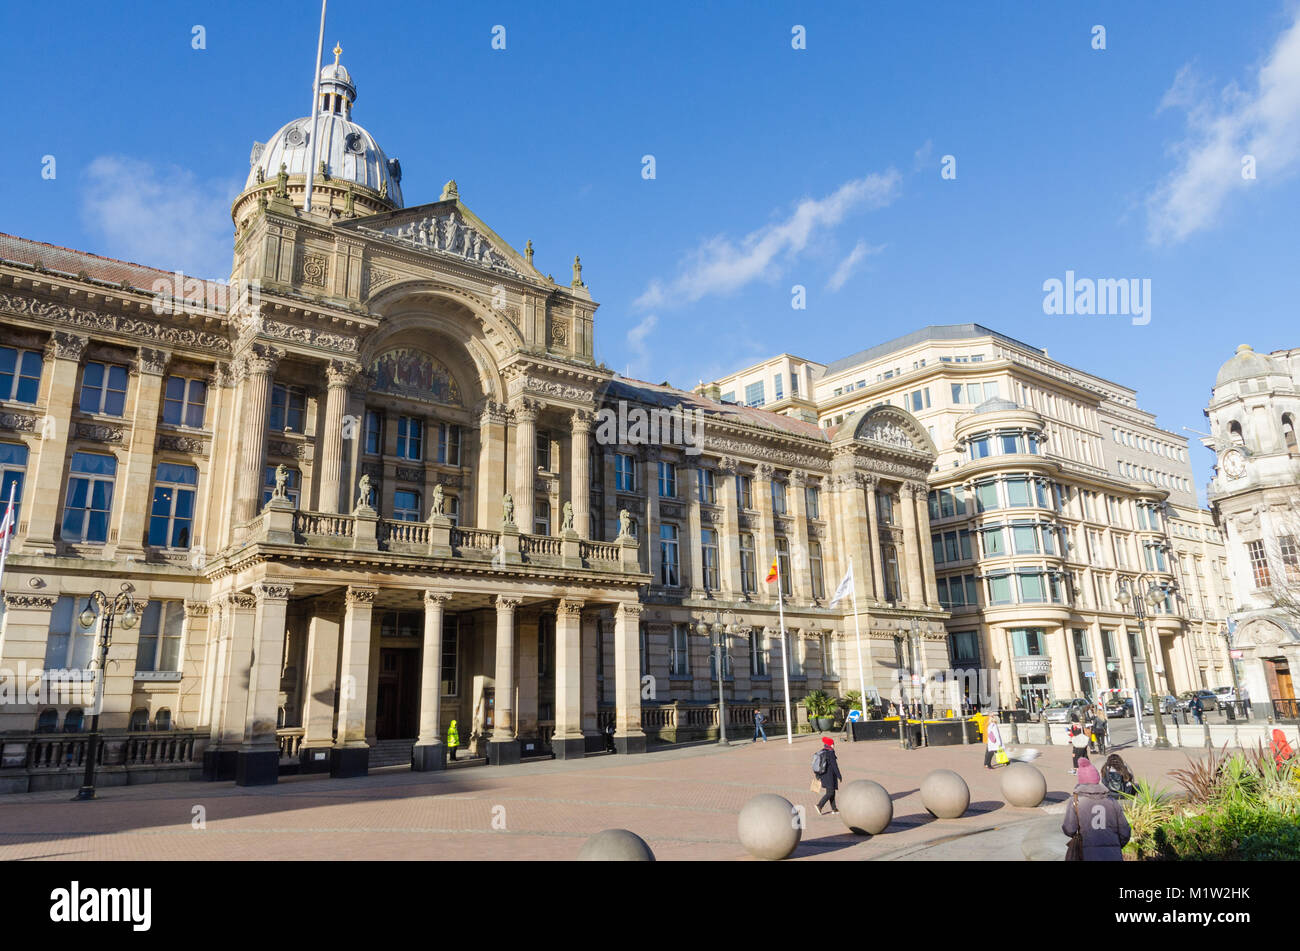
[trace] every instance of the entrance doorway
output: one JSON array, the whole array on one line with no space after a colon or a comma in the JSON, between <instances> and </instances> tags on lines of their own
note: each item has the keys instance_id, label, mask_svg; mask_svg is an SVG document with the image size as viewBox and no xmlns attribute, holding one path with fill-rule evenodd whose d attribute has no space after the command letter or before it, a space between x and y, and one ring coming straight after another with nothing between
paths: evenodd
<instances>
[{"instance_id":1,"label":"entrance doorway","mask_svg":"<svg viewBox=\"0 0 1300 951\"><path fill-rule=\"evenodd\" d=\"M410 739L417 737L418 729L419 649L406 648L381 648L376 707L376 736L377 740Z\"/></svg>"},{"instance_id":2,"label":"entrance doorway","mask_svg":"<svg viewBox=\"0 0 1300 951\"><path fill-rule=\"evenodd\" d=\"M1263 659L1266 677L1275 715L1284 718L1293 719L1299 716L1289 664L1285 657Z\"/></svg>"},{"instance_id":3,"label":"entrance doorway","mask_svg":"<svg viewBox=\"0 0 1300 951\"><path fill-rule=\"evenodd\" d=\"M1023 676L1019 678L1020 696L1025 709L1032 716L1037 716L1049 701L1050 690L1047 677L1043 675Z\"/></svg>"}]
</instances>

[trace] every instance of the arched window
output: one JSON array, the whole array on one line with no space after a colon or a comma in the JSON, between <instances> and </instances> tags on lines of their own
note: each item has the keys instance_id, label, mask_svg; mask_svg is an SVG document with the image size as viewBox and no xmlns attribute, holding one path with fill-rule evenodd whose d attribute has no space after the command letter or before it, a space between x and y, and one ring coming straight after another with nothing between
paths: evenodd
<instances>
[{"instance_id":1,"label":"arched window","mask_svg":"<svg viewBox=\"0 0 1300 951\"><path fill-rule=\"evenodd\" d=\"M1228 428L1230 441L1236 446L1244 446L1244 440L1240 423L1236 421L1231 421Z\"/></svg>"},{"instance_id":2,"label":"arched window","mask_svg":"<svg viewBox=\"0 0 1300 951\"><path fill-rule=\"evenodd\" d=\"M58 724L58 714L56 709L49 708L44 710L39 714L36 725L36 731L43 733L55 732Z\"/></svg>"},{"instance_id":3,"label":"arched window","mask_svg":"<svg viewBox=\"0 0 1300 951\"><path fill-rule=\"evenodd\" d=\"M1290 413L1284 413L1282 416L1282 429L1285 442L1289 453L1293 453L1297 452L1297 446L1294 421L1294 416Z\"/></svg>"},{"instance_id":4,"label":"arched window","mask_svg":"<svg viewBox=\"0 0 1300 951\"><path fill-rule=\"evenodd\" d=\"M144 708L140 708L133 711L131 716L129 730L132 732L143 732L148 730L148 720L149 722L148 710Z\"/></svg>"},{"instance_id":5,"label":"arched window","mask_svg":"<svg viewBox=\"0 0 1300 951\"><path fill-rule=\"evenodd\" d=\"M171 714L168 708L160 708L155 715L155 729L159 731L166 731L171 729Z\"/></svg>"},{"instance_id":6,"label":"arched window","mask_svg":"<svg viewBox=\"0 0 1300 951\"><path fill-rule=\"evenodd\" d=\"M82 732L84 725L84 714L82 708L71 708L65 716L63 728L64 733L77 733Z\"/></svg>"}]
</instances>

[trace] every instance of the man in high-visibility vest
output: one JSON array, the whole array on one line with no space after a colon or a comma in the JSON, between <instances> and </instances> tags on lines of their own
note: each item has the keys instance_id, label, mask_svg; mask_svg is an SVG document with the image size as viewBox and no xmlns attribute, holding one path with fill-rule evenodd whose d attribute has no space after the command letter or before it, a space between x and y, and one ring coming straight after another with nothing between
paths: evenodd
<instances>
[{"instance_id":1,"label":"man in high-visibility vest","mask_svg":"<svg viewBox=\"0 0 1300 951\"><path fill-rule=\"evenodd\" d=\"M455 762L457 749L459 745L458 721L452 719L449 725L447 733L447 746L449 753L449 759Z\"/></svg>"}]
</instances>

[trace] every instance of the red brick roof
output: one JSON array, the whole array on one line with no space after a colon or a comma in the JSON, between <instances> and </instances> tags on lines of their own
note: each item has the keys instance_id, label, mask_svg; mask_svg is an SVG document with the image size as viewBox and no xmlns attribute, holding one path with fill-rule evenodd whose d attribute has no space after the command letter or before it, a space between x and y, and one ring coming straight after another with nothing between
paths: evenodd
<instances>
[{"instance_id":1,"label":"red brick roof","mask_svg":"<svg viewBox=\"0 0 1300 951\"><path fill-rule=\"evenodd\" d=\"M0 260L30 266L40 264L43 269L76 278L83 273L90 279L120 286L124 283L143 291L151 291L156 280L167 280L170 286L176 282L172 272L2 233L0 233ZM224 282L205 280L208 301L217 299L217 287L224 287ZM202 292L192 286L188 296L197 301L201 299ZM186 282L194 278L186 274Z\"/></svg>"}]
</instances>

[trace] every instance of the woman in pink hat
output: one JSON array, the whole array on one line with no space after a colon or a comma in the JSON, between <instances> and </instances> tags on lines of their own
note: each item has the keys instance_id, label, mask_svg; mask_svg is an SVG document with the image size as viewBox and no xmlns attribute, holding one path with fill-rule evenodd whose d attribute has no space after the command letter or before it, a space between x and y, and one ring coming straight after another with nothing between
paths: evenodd
<instances>
[{"instance_id":1,"label":"woman in pink hat","mask_svg":"<svg viewBox=\"0 0 1300 951\"><path fill-rule=\"evenodd\" d=\"M831 808L831 814L838 814L835 801L835 794L842 777L838 767L833 738L822 737L823 747L814 755L813 762L814 779L819 782L824 793L817 805L819 815L823 814L823 806L829 801Z\"/></svg>"}]
</instances>

